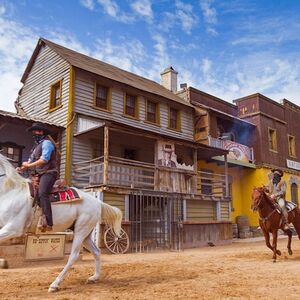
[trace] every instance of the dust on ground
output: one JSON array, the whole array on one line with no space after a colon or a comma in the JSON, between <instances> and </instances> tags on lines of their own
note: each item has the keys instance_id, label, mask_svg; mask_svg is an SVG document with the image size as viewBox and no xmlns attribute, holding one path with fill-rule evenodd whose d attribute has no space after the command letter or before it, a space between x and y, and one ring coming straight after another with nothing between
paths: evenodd
<instances>
[{"instance_id":1,"label":"dust on ground","mask_svg":"<svg viewBox=\"0 0 300 300\"><path fill-rule=\"evenodd\" d=\"M139 299L277 299L300 299L300 241L293 238L293 244L294 254L289 257L286 249L286 239L281 239L278 244L282 254L276 263L272 263L272 252L266 248L263 241L247 243L234 243L230 245L214 247L207 247L176 252L112 255L105 254L101 256L102 268L101 280L95 284L86 284L87 278L93 274L93 260L91 254L85 254L82 261L77 262L71 270L62 284L60 291L54 294L49 294L46 290L64 266L64 262L60 261L43 262L21 268L0 270L0 299L106 299L134 300Z\"/></svg>"}]
</instances>

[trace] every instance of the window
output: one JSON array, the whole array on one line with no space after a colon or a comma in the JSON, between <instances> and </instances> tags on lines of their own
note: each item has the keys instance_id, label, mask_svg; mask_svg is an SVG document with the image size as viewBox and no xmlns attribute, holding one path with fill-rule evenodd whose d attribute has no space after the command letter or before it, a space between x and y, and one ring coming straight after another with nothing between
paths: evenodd
<instances>
[{"instance_id":1,"label":"window","mask_svg":"<svg viewBox=\"0 0 300 300\"><path fill-rule=\"evenodd\" d=\"M137 97L126 93L125 95L124 106L124 111L125 115L130 116L136 118L138 118L138 112Z\"/></svg>"},{"instance_id":2,"label":"window","mask_svg":"<svg viewBox=\"0 0 300 300\"><path fill-rule=\"evenodd\" d=\"M1 154L2 154L8 158L9 158L11 163L16 167L20 166L22 161L22 146L19 146L14 143L7 142L9 143L0 144Z\"/></svg>"},{"instance_id":3,"label":"window","mask_svg":"<svg viewBox=\"0 0 300 300\"><path fill-rule=\"evenodd\" d=\"M111 108L111 89L109 88L96 83L95 86L94 106L97 108L103 109L106 110L110 110Z\"/></svg>"},{"instance_id":4,"label":"window","mask_svg":"<svg viewBox=\"0 0 300 300\"><path fill-rule=\"evenodd\" d=\"M296 183L292 183L291 186L291 198L292 202L296 204L297 206L298 204L298 187Z\"/></svg>"},{"instance_id":5,"label":"window","mask_svg":"<svg viewBox=\"0 0 300 300\"><path fill-rule=\"evenodd\" d=\"M277 151L277 143L276 130L271 128L268 129L268 134L269 148L270 150Z\"/></svg>"},{"instance_id":6,"label":"window","mask_svg":"<svg viewBox=\"0 0 300 300\"><path fill-rule=\"evenodd\" d=\"M147 100L146 109L146 120L149 122L158 124L160 123L159 116L159 105L158 103Z\"/></svg>"},{"instance_id":7,"label":"window","mask_svg":"<svg viewBox=\"0 0 300 300\"><path fill-rule=\"evenodd\" d=\"M58 108L61 107L62 101L62 80L61 80L51 85L50 92L50 99L49 110L53 110Z\"/></svg>"},{"instance_id":8,"label":"window","mask_svg":"<svg viewBox=\"0 0 300 300\"><path fill-rule=\"evenodd\" d=\"M169 128L177 130L180 130L181 125L180 118L180 114L179 110L178 110L174 108L170 108L169 111Z\"/></svg>"},{"instance_id":9,"label":"window","mask_svg":"<svg viewBox=\"0 0 300 300\"><path fill-rule=\"evenodd\" d=\"M292 157L296 157L296 152L295 141L295 137L290 135L288 135L288 139L289 155Z\"/></svg>"}]
</instances>

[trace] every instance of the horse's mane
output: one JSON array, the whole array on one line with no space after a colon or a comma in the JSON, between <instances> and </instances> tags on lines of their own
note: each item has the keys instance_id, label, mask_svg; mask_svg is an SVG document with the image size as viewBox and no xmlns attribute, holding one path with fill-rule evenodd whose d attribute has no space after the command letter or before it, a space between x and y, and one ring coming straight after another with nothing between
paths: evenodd
<instances>
[{"instance_id":1,"label":"horse's mane","mask_svg":"<svg viewBox=\"0 0 300 300\"><path fill-rule=\"evenodd\" d=\"M0 154L0 165L2 168L2 172L5 174L3 187L2 186L3 191L7 191L13 189L21 189L25 187L27 187L27 183L31 180L26 179L19 174L15 169L13 166L4 155Z\"/></svg>"},{"instance_id":2,"label":"horse's mane","mask_svg":"<svg viewBox=\"0 0 300 300\"><path fill-rule=\"evenodd\" d=\"M253 189L257 191L262 194L263 194L264 198L265 198L267 203L273 208L276 208L274 201L270 198L266 192L266 187L262 186L264 187L256 187Z\"/></svg>"}]
</instances>

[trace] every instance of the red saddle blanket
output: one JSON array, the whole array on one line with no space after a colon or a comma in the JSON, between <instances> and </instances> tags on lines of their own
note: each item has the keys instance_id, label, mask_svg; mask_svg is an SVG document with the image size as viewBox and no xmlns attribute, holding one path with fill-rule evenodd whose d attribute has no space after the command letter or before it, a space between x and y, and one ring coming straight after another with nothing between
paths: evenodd
<instances>
[{"instance_id":1,"label":"red saddle blanket","mask_svg":"<svg viewBox=\"0 0 300 300\"><path fill-rule=\"evenodd\" d=\"M73 188L68 188L68 189L60 191L55 192L50 194L49 196L51 203L56 202L64 203L69 202L75 201L77 200L81 200L81 199L77 191Z\"/></svg>"}]
</instances>

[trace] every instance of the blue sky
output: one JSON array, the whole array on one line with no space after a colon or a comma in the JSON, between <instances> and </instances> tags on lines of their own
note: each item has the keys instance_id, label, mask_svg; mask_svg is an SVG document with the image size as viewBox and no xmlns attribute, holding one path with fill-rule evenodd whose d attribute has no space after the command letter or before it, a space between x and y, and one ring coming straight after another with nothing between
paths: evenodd
<instances>
[{"instance_id":1,"label":"blue sky","mask_svg":"<svg viewBox=\"0 0 300 300\"><path fill-rule=\"evenodd\" d=\"M160 82L160 71L171 65L178 71L179 83L184 83L212 94L230 102L234 99L259 92L277 101L286 98L300 105L300 1L290 0L275 1L259 0L254 1L238 0L199 0L195 1L179 0L63 0L0 0L0 109L14 111L13 103L21 86L20 79L22 74L39 37L43 37L145 77Z\"/></svg>"}]
</instances>

